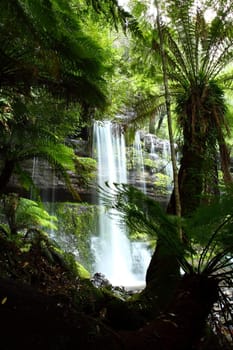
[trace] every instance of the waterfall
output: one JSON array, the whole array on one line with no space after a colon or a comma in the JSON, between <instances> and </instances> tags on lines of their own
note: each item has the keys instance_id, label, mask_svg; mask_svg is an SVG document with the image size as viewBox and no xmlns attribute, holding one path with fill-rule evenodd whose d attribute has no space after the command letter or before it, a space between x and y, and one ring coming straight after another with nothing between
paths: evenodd
<instances>
[{"instance_id":1,"label":"waterfall","mask_svg":"<svg viewBox=\"0 0 233 350\"><path fill-rule=\"evenodd\" d=\"M38 158L34 156L32 162L32 168L31 177L33 182L35 182L37 174L38 164ZM35 200L36 198L35 194L35 190L32 185L30 189L30 198L31 200Z\"/></svg>"},{"instance_id":2,"label":"waterfall","mask_svg":"<svg viewBox=\"0 0 233 350\"><path fill-rule=\"evenodd\" d=\"M45 160L41 160L37 157L34 157L32 161L31 177L34 184L30 189L30 199L33 200L38 201L38 197L39 193L42 202L49 214L53 216L55 213L55 193L56 181L55 170L50 167L49 163ZM55 238L55 234L53 226L48 232L51 238ZM45 181L46 178L46 183Z\"/></svg>"},{"instance_id":3,"label":"waterfall","mask_svg":"<svg viewBox=\"0 0 233 350\"><path fill-rule=\"evenodd\" d=\"M173 173L172 168L171 157L170 146L168 142L164 141L163 140L162 146L163 144L163 157L165 160L165 170L167 175L171 177L172 177Z\"/></svg>"},{"instance_id":4,"label":"waterfall","mask_svg":"<svg viewBox=\"0 0 233 350\"><path fill-rule=\"evenodd\" d=\"M99 204L102 210L99 216L98 233L93 239L92 243L94 255L96 260L94 270L103 274L109 280L112 285L125 286L135 286L144 284L146 270L149 264L150 258L150 254L144 242L131 243L127 235L127 228L120 219L117 210L113 209L107 212L104 209L101 199L99 199ZM125 140L119 126L108 121L102 122L95 122L93 130L94 139L93 143L94 155L96 157L98 166L98 185L104 187L107 181L110 186L114 183L127 183L126 153L125 148Z\"/></svg>"},{"instance_id":5,"label":"waterfall","mask_svg":"<svg viewBox=\"0 0 233 350\"><path fill-rule=\"evenodd\" d=\"M165 164L165 168L164 169L165 173L168 177L170 180L167 185L167 189L170 190L172 189L173 173L173 171L171 159L170 145L169 142L165 141L163 141L162 144L162 156L164 160Z\"/></svg>"},{"instance_id":6,"label":"waterfall","mask_svg":"<svg viewBox=\"0 0 233 350\"><path fill-rule=\"evenodd\" d=\"M146 193L146 187L144 163L142 145L141 147L140 131L136 131L133 145L133 162L135 170L136 180L135 182L138 183L140 188L143 193Z\"/></svg>"}]
</instances>

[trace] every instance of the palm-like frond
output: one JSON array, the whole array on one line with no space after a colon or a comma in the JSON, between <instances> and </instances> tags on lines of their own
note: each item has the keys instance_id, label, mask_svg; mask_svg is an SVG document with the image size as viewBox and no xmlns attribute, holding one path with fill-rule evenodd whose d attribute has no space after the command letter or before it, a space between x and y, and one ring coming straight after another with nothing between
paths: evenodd
<instances>
[{"instance_id":1,"label":"palm-like frond","mask_svg":"<svg viewBox=\"0 0 233 350\"><path fill-rule=\"evenodd\" d=\"M142 37L142 34L139 28L137 21L133 16L133 15L126 11L123 7L119 5L117 0L110 0L106 2L105 0L86 0L87 4L92 6L93 8L97 13L101 13L105 15L106 20L114 25L117 30L120 26L125 32L129 30L131 34L135 35L138 37Z\"/></svg>"},{"instance_id":2,"label":"palm-like frond","mask_svg":"<svg viewBox=\"0 0 233 350\"><path fill-rule=\"evenodd\" d=\"M57 175L61 177L65 182L68 188L75 198L79 200L79 196L76 190L72 186L70 178L70 172L75 173L75 162L76 156L73 149L67 146L54 134L45 128L43 127L39 127L31 121L22 119L22 121L15 124L14 126L15 120L13 121L13 125L10 131L1 129L1 148L0 152L2 160L7 162L11 161L14 165L13 171L18 174L20 179L23 181L22 185L24 185L28 188L30 181L27 175L22 171L23 161L36 157L48 161L52 169L54 169Z\"/></svg>"},{"instance_id":3,"label":"palm-like frond","mask_svg":"<svg viewBox=\"0 0 233 350\"><path fill-rule=\"evenodd\" d=\"M159 119L162 114L163 116L165 112L164 95L162 94L153 94L155 95L148 96L144 98L145 97L140 97L135 101L134 106L134 110L135 112L132 118L130 118L127 122L128 127L132 128L135 130L141 127L141 125L145 125L145 120L149 120L150 119L152 115L156 115L158 119Z\"/></svg>"},{"instance_id":4,"label":"palm-like frond","mask_svg":"<svg viewBox=\"0 0 233 350\"><path fill-rule=\"evenodd\" d=\"M181 2L177 1L179 2L174 5L178 6L178 10L179 14L175 22L175 26L176 32L178 36L178 40L181 50L183 58L188 74L189 79L195 76L197 72L198 68L198 57L197 53L199 49L198 44L198 38L196 28L195 21L193 21L195 11L193 8L193 1Z\"/></svg>"},{"instance_id":5,"label":"palm-like frond","mask_svg":"<svg viewBox=\"0 0 233 350\"><path fill-rule=\"evenodd\" d=\"M233 227L233 221L232 190L231 185L227 189L226 193L222 193L221 199L214 202L208 205L202 205L193 213L192 217L186 220L190 237L190 240L192 236L195 244L198 242L202 245L209 245L213 242L217 243L217 246L223 246L224 248L231 247Z\"/></svg>"},{"instance_id":6,"label":"palm-like frond","mask_svg":"<svg viewBox=\"0 0 233 350\"><path fill-rule=\"evenodd\" d=\"M55 172L57 176L61 178L65 183L68 189L73 196L76 200L80 200L80 197L77 191L73 186L70 177L70 172L75 173L75 161L76 157L72 148L68 147L61 143L55 143L48 140L43 141L39 139L39 142L33 144L31 148L22 149L22 153L17 155L17 164L20 164L20 160L30 159L34 157L40 158L44 160L47 160L51 167Z\"/></svg>"},{"instance_id":7,"label":"palm-like frond","mask_svg":"<svg viewBox=\"0 0 233 350\"><path fill-rule=\"evenodd\" d=\"M5 226L7 232L11 234L15 234L20 232L23 233L31 229L41 230L42 229L56 229L56 225L57 219L55 216L49 215L47 211L42 207L41 203L33 201L29 199L23 198L13 193L6 195L2 196L1 201L1 214L5 217L4 222L6 219L7 224L2 226L3 229Z\"/></svg>"},{"instance_id":8,"label":"palm-like frond","mask_svg":"<svg viewBox=\"0 0 233 350\"><path fill-rule=\"evenodd\" d=\"M124 184L114 184L110 186L107 182L105 187L98 188L103 202L108 209L113 208L117 211L112 215L119 215L130 228L139 232L145 232L155 238L159 238L164 243L166 247L173 251L181 267L187 272L191 272L202 273L215 276L219 281L226 280L233 272L233 247L232 240L233 218L232 193L228 192L228 195L224 196L220 203L213 203L208 206L204 205L198 209L196 213L190 218L182 219L181 223L176 217L170 216L161 208L160 204L132 186ZM191 246L182 243L178 237L178 229L181 225L186 236L191 244ZM190 264L193 260L193 265Z\"/></svg>"},{"instance_id":9,"label":"palm-like frond","mask_svg":"<svg viewBox=\"0 0 233 350\"><path fill-rule=\"evenodd\" d=\"M54 216L49 215L47 211L42 208L37 202L24 198L20 198L19 203L16 210L16 224L19 230L26 229L34 228L53 229L57 229L56 224L57 218Z\"/></svg>"},{"instance_id":10,"label":"palm-like frond","mask_svg":"<svg viewBox=\"0 0 233 350\"><path fill-rule=\"evenodd\" d=\"M1 29L1 50L0 54L2 64L0 70L1 83L5 90L8 88L29 92L29 87L45 87L57 97L67 97L70 99L81 101L85 103L88 97L89 105L102 106L106 103L106 94L103 76L106 69L104 62L104 50L89 36L85 35L78 22L78 18L72 10L67 2L56 0L52 0L45 3L37 0L30 2L21 0L15 0L10 2L2 1L0 7L1 12L4 13L4 20ZM92 94L88 92L93 90L93 102L91 98ZM9 33L8 27L13 28Z\"/></svg>"},{"instance_id":11,"label":"palm-like frond","mask_svg":"<svg viewBox=\"0 0 233 350\"><path fill-rule=\"evenodd\" d=\"M231 12L233 5L231 4L227 7L220 4L216 15L212 21L208 22L205 18L205 11L208 7L201 10L195 7L194 1L188 1L184 2L180 0L173 1L168 10L173 26L163 25L163 34L166 44L166 54L171 73L175 69L175 72L183 75L190 84L199 84L201 78L206 82L217 77L224 67L231 62L233 51L233 32L230 17L227 15Z\"/></svg>"},{"instance_id":12,"label":"palm-like frond","mask_svg":"<svg viewBox=\"0 0 233 350\"><path fill-rule=\"evenodd\" d=\"M133 186L125 184L116 184L116 183L110 186L107 182L106 187L99 188L100 195L107 208L113 208L117 210L117 215L121 215L122 219L130 228L139 232L146 233L155 239L158 238L163 241L165 245L168 249L173 251L176 256L178 261L183 265L184 264L188 267L183 258L184 257L185 247L180 240L178 236L178 222L179 218L167 215L159 203L155 201Z\"/></svg>"},{"instance_id":13,"label":"palm-like frond","mask_svg":"<svg viewBox=\"0 0 233 350\"><path fill-rule=\"evenodd\" d=\"M212 320L218 333L224 319L226 328L231 333L230 327L233 315L233 309L231 300L227 293L233 288L233 253L232 234L233 222L232 193L230 199L226 196L220 204L216 203L202 209L201 215L182 220L182 228L187 236L192 238L191 243L191 247L183 246L177 238L177 233L180 222L165 214L158 204L141 192L128 185L116 184L112 187L106 183L106 188L100 188L100 193L106 205L110 208L115 208L122 215L124 220L130 227L139 231L144 231L153 235L156 235L163 244L166 251L170 250L187 276L198 276L202 278L214 281L217 289L218 299L211 313ZM223 241L226 231L230 234L231 238L228 243ZM217 306L217 313L221 318L216 319L215 312ZM204 233L201 241L200 239L200 232Z\"/></svg>"},{"instance_id":14,"label":"palm-like frond","mask_svg":"<svg viewBox=\"0 0 233 350\"><path fill-rule=\"evenodd\" d=\"M163 34L167 66L167 72L170 83L171 96L175 97L177 120L183 132L184 143L183 152L186 151L183 156L181 162L189 164L189 151L196 157L197 153L202 154L203 159L214 159L218 145L221 157L221 165L225 183L233 181L228 171L229 157L223 135L230 132L226 118L226 106L223 90L224 86L232 87L227 76L226 67L231 63L233 55L233 33L230 14L233 7L230 3L225 7L221 2L217 7L217 11L213 20L209 21L205 18L205 11L209 9L207 5L201 9L197 8L194 1L188 1L174 0L168 9L171 23L163 24ZM200 174L200 170L197 165L192 171ZM202 166L203 176L206 171ZM199 195L203 192L201 186ZM198 150L195 155L195 146ZM222 73L223 77L221 82Z\"/></svg>"},{"instance_id":15,"label":"palm-like frond","mask_svg":"<svg viewBox=\"0 0 233 350\"><path fill-rule=\"evenodd\" d=\"M179 83L185 88L187 80L188 79L190 78L190 74L184 57L182 52L179 47L178 44L166 26L165 28L162 28L163 35L166 36L168 47L169 45L169 51L168 49L165 53L166 59L168 63L168 74L171 81L176 80L174 81L179 80ZM178 77L179 74L179 79Z\"/></svg>"}]
</instances>

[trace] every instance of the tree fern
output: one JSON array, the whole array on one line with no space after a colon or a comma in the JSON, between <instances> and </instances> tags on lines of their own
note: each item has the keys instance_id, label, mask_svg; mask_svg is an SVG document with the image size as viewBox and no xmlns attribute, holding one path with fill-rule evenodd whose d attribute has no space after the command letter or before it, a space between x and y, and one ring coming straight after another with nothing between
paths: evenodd
<instances>
[{"instance_id":1,"label":"tree fern","mask_svg":"<svg viewBox=\"0 0 233 350\"><path fill-rule=\"evenodd\" d=\"M146 233L153 238L158 238L162 240L167 248L173 250L176 255L178 260L182 260L185 251L185 247L178 237L178 229L180 220L179 218L167 215L166 213L160 204L132 186L124 184L115 184L111 186L106 182L106 188L100 188L100 194L105 205L109 208L114 208L118 211L116 215L121 215L124 222L132 229L138 232Z\"/></svg>"},{"instance_id":2,"label":"tree fern","mask_svg":"<svg viewBox=\"0 0 233 350\"><path fill-rule=\"evenodd\" d=\"M172 249L182 267L187 267L190 272L191 264L195 257L196 263L192 266L193 271L203 271L216 265L217 261L225 261L228 266L232 266L233 262L227 256L232 257L233 253L232 235L233 221L232 190L228 190L218 203L217 201L208 205L202 205L191 217L181 219L168 215L160 205L160 204L132 186L124 184L115 184L111 186L106 182L106 188L99 188L100 195L107 208L113 208L117 210L113 215L120 215L121 219L132 229L137 231L146 233L151 236L162 240L167 248ZM178 238L178 229L180 224L188 241L182 243ZM217 271L220 268L216 267Z\"/></svg>"},{"instance_id":3,"label":"tree fern","mask_svg":"<svg viewBox=\"0 0 233 350\"><path fill-rule=\"evenodd\" d=\"M91 89L93 94L94 99L93 104L98 102L98 106L106 104L106 94L103 76L105 71L104 62L104 50L89 36L85 35L79 23L78 18L66 2L56 0L45 2L47 3L36 0L35 2L15 0L11 2L1 3L1 9L5 15L3 25L1 29L2 33L1 39L2 57L7 57L6 64L10 69L6 69L3 64L0 70L1 80L5 88L10 88L24 87L26 93L31 86L43 87L50 91L57 97L67 97L70 99L82 101L87 91ZM90 93L88 102L91 106L92 102ZM12 32L7 32L9 27L13 28ZM5 44L11 40L11 46Z\"/></svg>"}]
</instances>

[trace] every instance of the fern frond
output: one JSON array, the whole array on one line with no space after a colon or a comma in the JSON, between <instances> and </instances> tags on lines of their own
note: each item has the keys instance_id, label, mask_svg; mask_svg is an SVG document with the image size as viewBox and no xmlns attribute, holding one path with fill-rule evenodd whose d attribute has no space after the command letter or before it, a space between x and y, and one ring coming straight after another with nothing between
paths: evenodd
<instances>
[{"instance_id":1,"label":"fern frond","mask_svg":"<svg viewBox=\"0 0 233 350\"><path fill-rule=\"evenodd\" d=\"M46 2L13 0L9 2L3 1L0 5L0 9L5 15L1 30L3 34L0 39L1 45L0 57L5 65L1 65L0 70L1 85L5 88L23 91L28 95L31 87L39 87L45 89L58 99L64 98L69 101L81 101L90 105L101 107L106 106L106 83L103 78L107 68L105 64L104 51L92 37L85 34L80 24L79 19L72 10L68 2L57 0L51 0ZM9 32L9 27L14 29ZM8 46L4 43L10 43Z\"/></svg>"},{"instance_id":2,"label":"fern frond","mask_svg":"<svg viewBox=\"0 0 233 350\"><path fill-rule=\"evenodd\" d=\"M178 237L177 222L178 218L167 215L162 207L155 201L133 186L125 184L116 184L116 183L110 186L107 182L105 188L99 188L99 192L102 199L107 208L113 208L117 210L117 212L121 214L124 221L131 228L140 232L145 232L153 237L158 237L165 242L168 247L177 249L177 255L183 256L184 248Z\"/></svg>"},{"instance_id":3,"label":"fern frond","mask_svg":"<svg viewBox=\"0 0 233 350\"><path fill-rule=\"evenodd\" d=\"M166 58L169 63L170 67L177 72L182 72L184 76L189 77L189 73L187 70L187 65L183 56L183 52L180 49L177 42L174 38L174 37L170 32L169 28L164 27L162 31L162 32L164 36L167 41L167 44L170 50L166 52Z\"/></svg>"},{"instance_id":4,"label":"fern frond","mask_svg":"<svg viewBox=\"0 0 233 350\"><path fill-rule=\"evenodd\" d=\"M49 215L47 211L42 208L37 202L24 198L20 198L19 203L16 210L16 224L19 230L21 229L28 228L26 229L37 227L35 228L52 229L57 229L55 222L56 224L57 220L58 219L54 216Z\"/></svg>"},{"instance_id":5,"label":"fern frond","mask_svg":"<svg viewBox=\"0 0 233 350\"><path fill-rule=\"evenodd\" d=\"M142 124L144 123L145 125L145 120L151 118L152 115L159 115L164 113L164 103L165 105L164 99L164 95L158 95L147 96L147 98L141 98L136 102L134 106L135 114L131 120L129 120L128 125L135 124L135 128Z\"/></svg>"},{"instance_id":6,"label":"fern frond","mask_svg":"<svg viewBox=\"0 0 233 350\"><path fill-rule=\"evenodd\" d=\"M86 0L87 4L92 6L95 11L99 14L103 14L105 17L107 21L114 25L114 26L117 31L120 26L126 34L127 31L136 36L141 38L142 37L142 33L140 29L137 21L135 17L118 4L117 0L110 0L106 2L105 0Z\"/></svg>"}]
</instances>

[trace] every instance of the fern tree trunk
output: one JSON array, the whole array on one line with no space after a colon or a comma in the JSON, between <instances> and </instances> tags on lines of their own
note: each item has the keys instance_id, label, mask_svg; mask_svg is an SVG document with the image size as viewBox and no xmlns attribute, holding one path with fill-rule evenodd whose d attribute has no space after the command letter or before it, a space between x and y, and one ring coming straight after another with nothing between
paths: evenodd
<instances>
[{"instance_id":1,"label":"fern tree trunk","mask_svg":"<svg viewBox=\"0 0 233 350\"><path fill-rule=\"evenodd\" d=\"M203 191L204 165L205 159L202 147L200 145L192 145L184 144L182 151L182 156L180 164L179 175L180 196L182 204L182 215L187 216L191 213L197 208L200 203L201 197ZM169 214L174 214L175 202L175 195L173 190L167 210Z\"/></svg>"}]
</instances>

